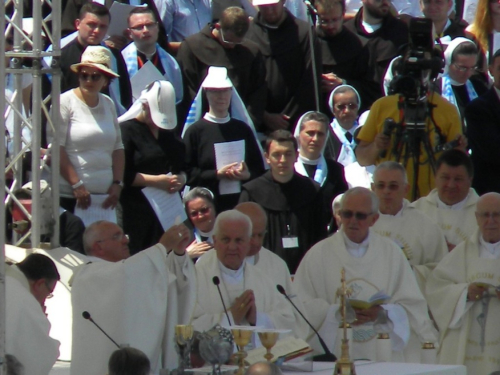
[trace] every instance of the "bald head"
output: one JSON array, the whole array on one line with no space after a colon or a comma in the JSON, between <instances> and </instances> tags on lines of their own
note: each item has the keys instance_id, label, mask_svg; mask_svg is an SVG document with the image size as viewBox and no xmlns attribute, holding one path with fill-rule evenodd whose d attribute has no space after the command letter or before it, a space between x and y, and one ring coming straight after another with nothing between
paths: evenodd
<instances>
[{"instance_id":1,"label":"bald head","mask_svg":"<svg viewBox=\"0 0 500 375\"><path fill-rule=\"evenodd\" d=\"M237 205L234 209L248 216L252 223L252 235L250 243L250 250L247 256L252 256L257 254L261 249L266 231L267 223L267 215L264 209L258 204L254 202L245 202Z\"/></svg>"},{"instance_id":2,"label":"bald head","mask_svg":"<svg viewBox=\"0 0 500 375\"><path fill-rule=\"evenodd\" d=\"M258 362L250 366L247 370L245 374L246 375L282 375L281 369L275 364L273 363L262 362Z\"/></svg>"},{"instance_id":3,"label":"bald head","mask_svg":"<svg viewBox=\"0 0 500 375\"><path fill-rule=\"evenodd\" d=\"M476 206L476 219L481 233L484 240L489 243L495 243L500 241L500 194L496 193L487 193L480 197Z\"/></svg>"}]
</instances>

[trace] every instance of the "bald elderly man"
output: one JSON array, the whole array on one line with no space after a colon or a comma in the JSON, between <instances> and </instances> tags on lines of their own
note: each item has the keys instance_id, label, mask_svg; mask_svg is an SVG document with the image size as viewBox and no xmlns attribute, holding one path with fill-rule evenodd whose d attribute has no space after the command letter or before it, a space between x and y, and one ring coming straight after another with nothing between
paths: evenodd
<instances>
[{"instance_id":1,"label":"bald elderly man","mask_svg":"<svg viewBox=\"0 0 500 375\"><path fill-rule=\"evenodd\" d=\"M117 347L93 325L81 317L83 311L88 311L93 319L118 343L137 348L145 353L149 358L153 372L157 374L160 369L172 369L177 367L177 357L174 346L174 328L176 324L188 324L195 301L195 276L193 264L184 251L190 240L190 231L183 225L177 225L168 229L160 239L159 243L132 256L128 247L128 237L118 225L106 221L99 221L89 225L84 234L84 248L91 262L82 266L75 271L72 289L73 319L73 338L71 371L72 375L96 374L106 374L109 357Z\"/></svg>"},{"instance_id":2,"label":"bald elderly man","mask_svg":"<svg viewBox=\"0 0 500 375\"><path fill-rule=\"evenodd\" d=\"M295 324L294 314L289 304L273 285L273 281L259 269L245 261L250 249L250 239L252 235L252 224L249 217L236 210L227 210L217 216L214 227L213 242L216 256L211 256L205 261L196 263L198 297L192 323L195 329L199 331L205 331L217 324L227 327L234 324L239 325L247 325L281 329L293 329ZM227 308L227 317L224 311L217 288L213 282L214 276L219 279L222 297Z\"/></svg>"},{"instance_id":3,"label":"bald elderly man","mask_svg":"<svg viewBox=\"0 0 500 375\"><path fill-rule=\"evenodd\" d=\"M468 374L490 374L499 370L500 330L497 319L500 314L500 291L494 288L500 284L500 193L489 193L480 197L476 205L475 214L478 226L476 232L465 241L456 246L454 250L444 257L429 277L426 288L427 298L431 311L441 333L442 340L439 355L439 363L466 365Z\"/></svg>"},{"instance_id":4,"label":"bald elderly man","mask_svg":"<svg viewBox=\"0 0 500 375\"><path fill-rule=\"evenodd\" d=\"M237 205L234 209L249 217L252 224L252 234L250 240L249 250L246 259L247 263L254 266L264 273L271 280L267 288L276 289L280 284L302 312L303 308L293 290L291 275L286 264L283 259L271 251L263 247L263 241L266 233L267 223L267 215L264 209L258 204L254 202L245 202ZM306 339L310 333L310 329L300 316L294 311L296 322L293 330L294 336ZM211 249L197 261L200 265L211 260L217 256L215 250Z\"/></svg>"}]
</instances>

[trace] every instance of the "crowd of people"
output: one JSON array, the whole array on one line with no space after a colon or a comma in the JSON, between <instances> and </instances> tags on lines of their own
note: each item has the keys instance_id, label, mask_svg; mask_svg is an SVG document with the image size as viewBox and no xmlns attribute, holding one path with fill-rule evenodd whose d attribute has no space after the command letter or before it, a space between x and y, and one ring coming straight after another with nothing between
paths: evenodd
<instances>
[{"instance_id":1,"label":"crowd of people","mask_svg":"<svg viewBox=\"0 0 500 375\"><path fill-rule=\"evenodd\" d=\"M65 18L60 61L62 78L58 129L47 128L46 142L60 146L60 208L86 221L79 229L61 228L61 233L81 240L67 251L81 260L68 279L57 271L67 266L60 258L36 254L7 269L7 353L15 355L30 375L47 375L57 356L58 342L50 337L43 306L59 283L70 289L72 310L71 373L75 375L107 373L119 374L124 358L135 357L144 373L176 368L177 360L173 337L175 324L192 324L197 332L236 324L288 330L322 353L322 345L278 289L287 294L321 334L332 353L339 354L339 289L343 269L352 299L368 301L375 295L384 295L383 302L353 309L351 357L377 359L376 343L382 320L390 338L393 362L419 362L423 343L434 343L438 351L438 363L466 365L470 374L487 375L500 371L500 333L493 318L500 307L500 177L494 171L500 159L496 140L500 140L500 6L498 1L410 0L406 1L362 0L358 10L353 0L315 0L308 14L302 2L278 0L229 1L217 0L133 0L123 35L106 35L112 19L108 7L97 2L66 2L63 15L74 18L74 26ZM176 197L188 219L167 226L148 194L152 189L165 198ZM115 341L133 348L115 352L116 346L80 316L89 309ZM132 78L153 68L157 77L146 83ZM111 215L90 220L86 213L97 206ZM51 76L45 76L44 87L50 87Z\"/></svg>"}]
</instances>

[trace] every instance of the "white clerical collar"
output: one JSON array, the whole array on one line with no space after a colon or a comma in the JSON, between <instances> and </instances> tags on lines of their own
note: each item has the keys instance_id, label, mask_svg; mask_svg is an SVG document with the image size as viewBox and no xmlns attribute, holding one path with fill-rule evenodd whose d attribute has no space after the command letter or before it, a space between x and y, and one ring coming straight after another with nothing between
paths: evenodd
<instances>
[{"instance_id":1,"label":"white clerical collar","mask_svg":"<svg viewBox=\"0 0 500 375\"><path fill-rule=\"evenodd\" d=\"M390 217L401 217L403 213L404 208L405 208L404 204L402 204L402 206L400 210L394 215L388 214L384 214L379 211L379 215L381 216Z\"/></svg>"},{"instance_id":2,"label":"white clerical collar","mask_svg":"<svg viewBox=\"0 0 500 375\"><path fill-rule=\"evenodd\" d=\"M247 256L246 258L246 262L251 265L255 265L256 261L257 263L256 256L257 255L253 255L251 256Z\"/></svg>"},{"instance_id":3,"label":"white clerical collar","mask_svg":"<svg viewBox=\"0 0 500 375\"><path fill-rule=\"evenodd\" d=\"M304 163L302 164L313 165L317 165L320 163L321 159L321 157L315 160L311 160L299 154L298 158L300 162Z\"/></svg>"},{"instance_id":4,"label":"white clerical collar","mask_svg":"<svg viewBox=\"0 0 500 375\"><path fill-rule=\"evenodd\" d=\"M485 241L482 235L479 236L480 248L480 258L485 258L496 259L500 258L500 241L495 243L489 243Z\"/></svg>"},{"instance_id":5,"label":"white clerical collar","mask_svg":"<svg viewBox=\"0 0 500 375\"><path fill-rule=\"evenodd\" d=\"M438 208L442 209L461 210L465 207L467 200L469 194L468 194L465 199L453 205L448 205L440 200L439 195L436 195L436 201Z\"/></svg>"},{"instance_id":6,"label":"white clerical collar","mask_svg":"<svg viewBox=\"0 0 500 375\"><path fill-rule=\"evenodd\" d=\"M382 23L376 24L369 24L364 21L362 21L362 26L366 32L371 34L372 33L378 30L382 27Z\"/></svg>"},{"instance_id":7,"label":"white clerical collar","mask_svg":"<svg viewBox=\"0 0 500 375\"><path fill-rule=\"evenodd\" d=\"M213 234L213 230L209 232L204 232L198 229L197 230L197 231L201 237L206 237L210 239L211 241Z\"/></svg>"},{"instance_id":8,"label":"white clerical collar","mask_svg":"<svg viewBox=\"0 0 500 375\"><path fill-rule=\"evenodd\" d=\"M222 276L225 282L227 282L231 284L234 284L242 282L244 277L244 271L245 263L244 261L238 270L234 270L230 269L225 266L219 261L219 266L221 273Z\"/></svg>"},{"instance_id":9,"label":"white clerical collar","mask_svg":"<svg viewBox=\"0 0 500 375\"><path fill-rule=\"evenodd\" d=\"M203 118L208 121L210 122L217 123L226 123L230 121L230 117L228 113L227 116L223 118L219 118L212 115L207 112L204 116Z\"/></svg>"},{"instance_id":10,"label":"white clerical collar","mask_svg":"<svg viewBox=\"0 0 500 375\"><path fill-rule=\"evenodd\" d=\"M367 237L360 243L356 243L350 240L345 233L341 227L340 232L342 233L346 249L353 257L360 258L364 256L365 255L368 248L370 236L370 232L369 232Z\"/></svg>"}]
</instances>

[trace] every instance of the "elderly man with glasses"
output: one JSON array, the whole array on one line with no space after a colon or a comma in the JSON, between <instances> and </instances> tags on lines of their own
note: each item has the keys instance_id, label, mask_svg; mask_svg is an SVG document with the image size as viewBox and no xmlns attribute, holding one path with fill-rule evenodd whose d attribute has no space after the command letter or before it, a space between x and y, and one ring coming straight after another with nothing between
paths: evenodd
<instances>
[{"instance_id":1,"label":"elderly man with glasses","mask_svg":"<svg viewBox=\"0 0 500 375\"><path fill-rule=\"evenodd\" d=\"M500 193L486 193L477 201L475 216L479 227L472 236L460 244L441 261L429 277L426 287L426 293L430 309L440 331L442 340L438 361L443 364L458 364L467 366L467 374L492 374L498 371L500 347L498 317L500 310L500 292L498 286L500 282Z\"/></svg>"},{"instance_id":2,"label":"elderly man with glasses","mask_svg":"<svg viewBox=\"0 0 500 375\"><path fill-rule=\"evenodd\" d=\"M378 199L374 193L364 188L356 187L345 192L341 201L341 229L332 236L318 243L307 252L297 270L294 281L295 289L311 322L319 331L334 354L340 355L340 348L334 346L339 322L337 315L339 301L335 293L341 285L341 270L345 269L346 282L352 293L350 298L367 301L374 295L383 292L386 296L382 303L364 309L354 308L356 319L353 323L353 341L351 347L351 357L356 358L366 358L377 361L376 354L377 334L374 329L374 323L385 311L392 325L386 328L390 336L392 351L392 361L403 362L416 359L406 356L405 348L413 335L417 335L416 339L422 343L437 341L437 335L428 314L426 301L420 291L410 267L400 248L392 241L377 234L370 229L378 219Z\"/></svg>"},{"instance_id":3,"label":"elderly man with glasses","mask_svg":"<svg viewBox=\"0 0 500 375\"><path fill-rule=\"evenodd\" d=\"M174 325L179 324L188 324L195 301L195 278L193 265L185 251L190 239L189 230L183 225L174 225L166 231L157 244L131 257L128 246L128 237L117 224L105 221L99 221L89 225L84 234L84 248L91 262L84 265L75 271L72 288L73 322L73 336L71 372L77 374L106 374L108 359L116 348L114 344L89 322L80 317L84 311L88 311L93 319L118 343L137 348L143 351L148 357L155 373L164 368L173 369L178 365L174 347Z\"/></svg>"}]
</instances>

